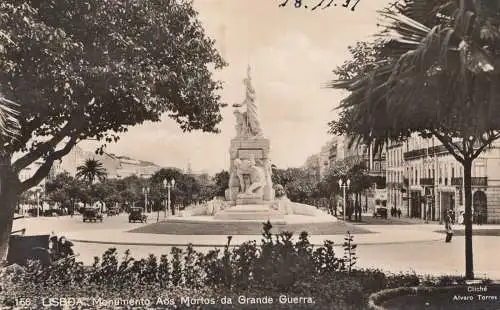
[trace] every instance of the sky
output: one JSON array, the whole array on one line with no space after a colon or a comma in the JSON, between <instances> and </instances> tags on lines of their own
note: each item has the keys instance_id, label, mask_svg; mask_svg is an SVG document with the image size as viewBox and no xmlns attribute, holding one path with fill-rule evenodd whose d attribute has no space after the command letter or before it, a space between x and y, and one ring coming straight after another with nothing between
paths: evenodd
<instances>
[{"instance_id":1,"label":"sky","mask_svg":"<svg viewBox=\"0 0 500 310\"><path fill-rule=\"evenodd\" d=\"M229 167L229 141L235 137L235 121L231 105L243 101L245 89L243 82L247 66L251 65L253 85L256 91L258 111L264 136L270 140L272 162L281 168L302 166L308 156L319 152L321 148L332 136L328 134L328 121L336 118L338 112L335 108L344 96L340 91L322 88L323 84L335 78L332 70L348 59L347 47L361 40L371 40L376 31L377 15L376 10L383 8L390 1L384 0L361 0L354 11L342 7L343 0L334 0L339 5L324 9L310 10L319 0L302 0L302 8L295 8L292 0L284 8L278 5L285 0L193 0L207 35L216 40L216 45L228 66L214 75L223 82L222 100L230 105L222 110L223 120L218 127L222 132L218 134L197 132L183 133L174 121L165 116L160 123L148 123L131 128L119 141L106 147L108 152L154 162L160 166L186 168L189 162L193 171L204 171L212 174ZM93 142L84 142L81 147L90 150L94 147Z\"/></svg>"}]
</instances>

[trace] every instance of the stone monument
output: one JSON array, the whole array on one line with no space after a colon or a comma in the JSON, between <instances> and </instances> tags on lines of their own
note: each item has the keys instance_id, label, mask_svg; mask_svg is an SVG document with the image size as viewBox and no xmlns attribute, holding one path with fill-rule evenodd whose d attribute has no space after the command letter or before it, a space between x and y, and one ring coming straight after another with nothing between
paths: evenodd
<instances>
[{"instance_id":1,"label":"stone monument","mask_svg":"<svg viewBox=\"0 0 500 310\"><path fill-rule=\"evenodd\" d=\"M250 67L247 68L247 76L243 81L246 88L245 97L244 101L240 104L234 104L235 109L234 114L236 118L236 137L231 140L230 149L230 166L229 170L230 176L228 187L225 193L226 199L232 207L224 211L224 215L233 214L229 217L239 217L235 215L240 212L241 218L243 213L248 215L248 217L256 216L276 218L281 213L271 207L274 201L274 192L271 178L270 143L269 139L264 137L258 116L255 92L251 82ZM219 217L224 216L219 213Z\"/></svg>"},{"instance_id":2,"label":"stone monument","mask_svg":"<svg viewBox=\"0 0 500 310\"><path fill-rule=\"evenodd\" d=\"M235 205L271 203L274 199L274 195L271 178L271 163L269 158L270 148L270 143L269 139L264 138L257 111L255 91L251 83L250 68L247 68L247 77L243 80L246 87L246 93L245 100L240 104L234 104L235 109L234 114L236 117L236 137L231 140L230 151L230 167L229 171L230 175L229 185L226 191L226 199ZM241 111L237 108L245 108L247 111Z\"/></svg>"}]
</instances>

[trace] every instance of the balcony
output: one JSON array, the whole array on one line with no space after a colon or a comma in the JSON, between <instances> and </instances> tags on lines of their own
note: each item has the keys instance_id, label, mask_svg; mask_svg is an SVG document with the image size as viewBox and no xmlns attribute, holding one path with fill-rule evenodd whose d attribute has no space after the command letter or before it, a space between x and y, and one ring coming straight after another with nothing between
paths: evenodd
<instances>
[{"instance_id":1,"label":"balcony","mask_svg":"<svg viewBox=\"0 0 500 310\"><path fill-rule=\"evenodd\" d=\"M418 149L406 152L403 155L404 159L407 160L416 159L421 158L427 156L432 156L440 154L444 154L448 153L448 151L445 146L441 145L434 146L434 147Z\"/></svg>"},{"instance_id":2,"label":"balcony","mask_svg":"<svg viewBox=\"0 0 500 310\"><path fill-rule=\"evenodd\" d=\"M422 157L426 155L426 149L416 149L418 150L414 150L406 152L403 154L404 160L408 160L415 159Z\"/></svg>"},{"instance_id":3,"label":"balcony","mask_svg":"<svg viewBox=\"0 0 500 310\"><path fill-rule=\"evenodd\" d=\"M385 179L386 174L386 170L377 169L373 169L368 171L368 175L372 176L373 177L384 177Z\"/></svg>"},{"instance_id":4,"label":"balcony","mask_svg":"<svg viewBox=\"0 0 500 310\"><path fill-rule=\"evenodd\" d=\"M486 187L488 186L487 177L472 177L471 184L472 182L472 186L477 186ZM457 186L462 187L463 185L463 179L460 177L456 177L451 179L451 185L453 186Z\"/></svg>"},{"instance_id":5,"label":"balcony","mask_svg":"<svg viewBox=\"0 0 500 310\"><path fill-rule=\"evenodd\" d=\"M444 145L440 145L429 148L428 151L430 156L437 154L441 154L448 153L448 151Z\"/></svg>"},{"instance_id":6,"label":"balcony","mask_svg":"<svg viewBox=\"0 0 500 310\"><path fill-rule=\"evenodd\" d=\"M420 181L420 185L425 186L433 186L434 184L434 178L421 178Z\"/></svg>"}]
</instances>

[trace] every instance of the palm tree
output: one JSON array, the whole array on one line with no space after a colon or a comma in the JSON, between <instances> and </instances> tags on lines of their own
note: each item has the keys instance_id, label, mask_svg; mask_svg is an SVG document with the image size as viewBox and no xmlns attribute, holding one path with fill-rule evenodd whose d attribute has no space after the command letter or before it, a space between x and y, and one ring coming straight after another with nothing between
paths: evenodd
<instances>
[{"instance_id":1,"label":"palm tree","mask_svg":"<svg viewBox=\"0 0 500 310\"><path fill-rule=\"evenodd\" d=\"M9 100L0 94L0 138L7 138L12 137L17 135L19 128L19 123L17 117L19 113L15 110L16 104Z\"/></svg>"},{"instance_id":2,"label":"palm tree","mask_svg":"<svg viewBox=\"0 0 500 310\"><path fill-rule=\"evenodd\" d=\"M18 114L16 110L17 105L0 94L0 138L9 138L14 136L18 133L19 127L19 123L17 118ZM4 32L0 31L0 51L3 47L4 42L13 43L9 37Z\"/></svg>"},{"instance_id":3,"label":"palm tree","mask_svg":"<svg viewBox=\"0 0 500 310\"><path fill-rule=\"evenodd\" d=\"M384 29L380 35L381 40L374 46L373 61L362 68L357 68L357 74L350 76L346 74L339 80L332 82L329 86L350 91L350 95L340 105L343 110L340 121L331 123L332 131L351 134L354 138L352 143L360 142L371 143L377 148L382 146L389 140L404 140L416 131L426 138L435 136L464 168L465 210L465 236L466 278L473 279L472 230L472 205L471 172L473 160L494 141L500 137L500 13L500 7L497 1L476 0L406 0L403 4L379 12L385 20Z\"/></svg>"},{"instance_id":4,"label":"palm tree","mask_svg":"<svg viewBox=\"0 0 500 310\"><path fill-rule=\"evenodd\" d=\"M76 178L83 180L91 184L97 179L102 182L106 178L107 174L106 170L101 162L95 159L86 159L83 165L77 167Z\"/></svg>"}]
</instances>

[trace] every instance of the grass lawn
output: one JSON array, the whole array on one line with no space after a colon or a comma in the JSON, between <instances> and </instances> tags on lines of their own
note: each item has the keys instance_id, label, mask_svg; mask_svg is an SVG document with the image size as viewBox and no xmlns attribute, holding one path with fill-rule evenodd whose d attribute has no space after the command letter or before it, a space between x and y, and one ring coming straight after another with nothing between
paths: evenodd
<instances>
[{"instance_id":1,"label":"grass lawn","mask_svg":"<svg viewBox=\"0 0 500 310\"><path fill-rule=\"evenodd\" d=\"M473 229L473 235L476 236L500 236L500 229L480 229L475 228L477 229ZM464 236L465 234L465 230L461 229L459 230L454 230L454 236ZM436 231L436 232L444 234L447 233L443 230L438 230L440 231Z\"/></svg>"},{"instance_id":2,"label":"grass lawn","mask_svg":"<svg viewBox=\"0 0 500 310\"><path fill-rule=\"evenodd\" d=\"M154 223L131 230L128 232L135 233L162 234L189 235L261 235L263 226L262 223L254 222L229 222L225 223L217 222L209 222L203 223L197 222L191 223L167 222ZM284 231L288 231L298 235L301 231L306 231L311 235L343 235L348 231L353 234L360 234L371 233L369 230L352 224L340 222L333 222L330 223L294 224L273 224L272 233L276 233Z\"/></svg>"}]
</instances>

